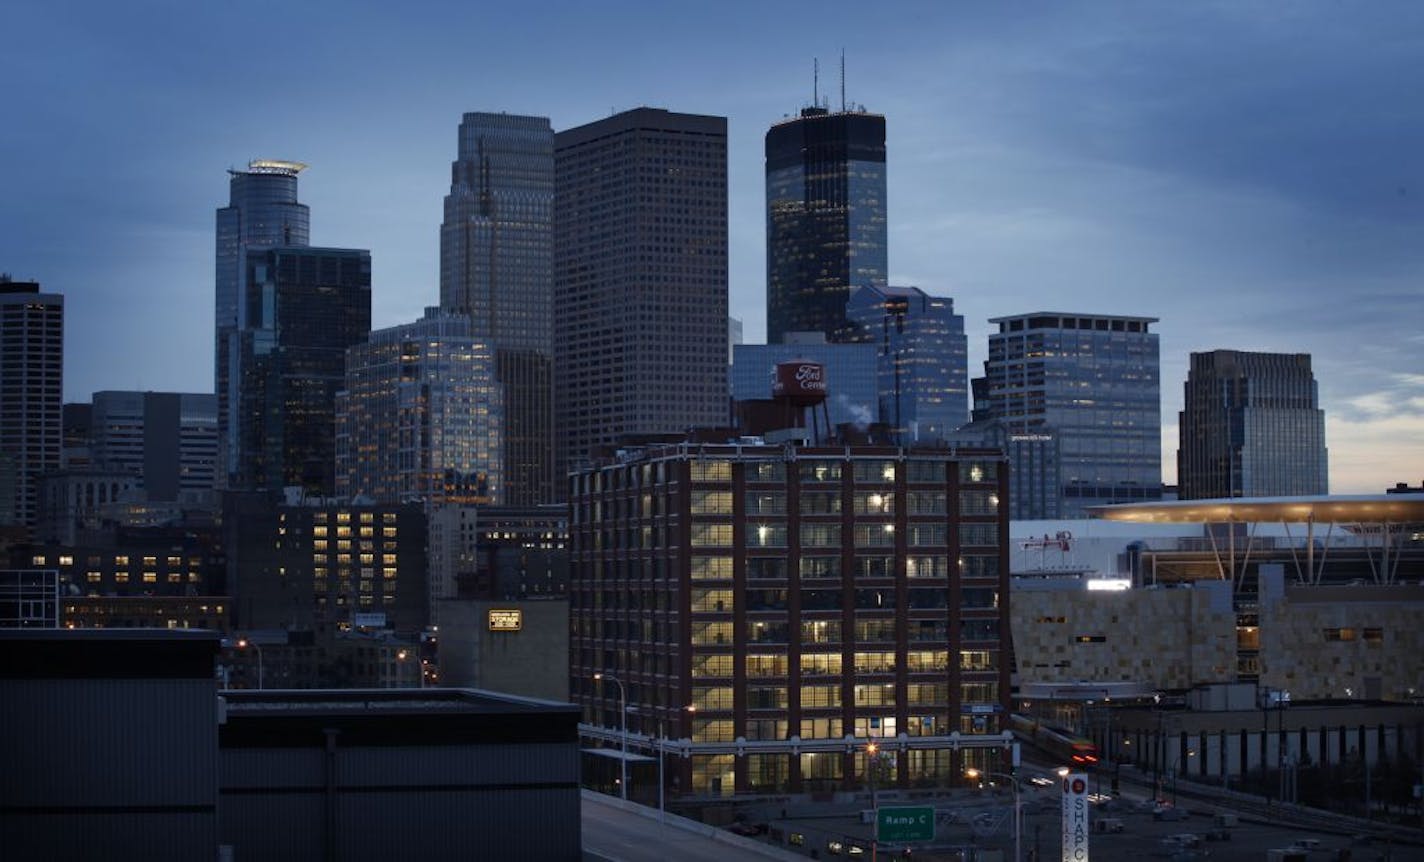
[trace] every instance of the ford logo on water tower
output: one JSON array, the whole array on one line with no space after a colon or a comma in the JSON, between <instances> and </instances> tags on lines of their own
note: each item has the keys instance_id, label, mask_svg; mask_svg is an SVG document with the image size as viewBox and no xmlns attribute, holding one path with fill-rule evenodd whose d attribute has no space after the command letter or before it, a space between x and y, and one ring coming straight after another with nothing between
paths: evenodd
<instances>
[{"instance_id":1,"label":"ford logo on water tower","mask_svg":"<svg viewBox=\"0 0 1424 862\"><path fill-rule=\"evenodd\" d=\"M821 363L799 360L778 363L773 370L772 393L773 397L787 399L798 405L815 405L824 401L827 393L826 371Z\"/></svg>"}]
</instances>

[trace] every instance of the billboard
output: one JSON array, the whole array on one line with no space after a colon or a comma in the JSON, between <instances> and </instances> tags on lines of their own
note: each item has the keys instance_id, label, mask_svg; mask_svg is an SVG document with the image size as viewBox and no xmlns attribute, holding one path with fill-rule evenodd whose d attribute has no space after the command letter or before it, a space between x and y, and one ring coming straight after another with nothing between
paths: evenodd
<instances>
[{"instance_id":1,"label":"billboard","mask_svg":"<svg viewBox=\"0 0 1424 862\"><path fill-rule=\"evenodd\" d=\"M1089 862L1089 818L1088 777L1085 773L1071 772L1062 777L1062 862Z\"/></svg>"}]
</instances>

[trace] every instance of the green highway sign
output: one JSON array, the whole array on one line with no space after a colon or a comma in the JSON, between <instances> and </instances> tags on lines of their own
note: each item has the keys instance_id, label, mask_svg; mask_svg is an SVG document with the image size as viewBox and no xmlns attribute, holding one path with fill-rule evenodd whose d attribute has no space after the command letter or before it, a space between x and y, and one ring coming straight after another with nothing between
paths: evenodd
<instances>
[{"instance_id":1,"label":"green highway sign","mask_svg":"<svg viewBox=\"0 0 1424 862\"><path fill-rule=\"evenodd\" d=\"M877 815L877 841L887 843L898 843L920 841L932 841L934 837L935 812L932 806L918 806L914 807L899 807L879 808Z\"/></svg>"}]
</instances>

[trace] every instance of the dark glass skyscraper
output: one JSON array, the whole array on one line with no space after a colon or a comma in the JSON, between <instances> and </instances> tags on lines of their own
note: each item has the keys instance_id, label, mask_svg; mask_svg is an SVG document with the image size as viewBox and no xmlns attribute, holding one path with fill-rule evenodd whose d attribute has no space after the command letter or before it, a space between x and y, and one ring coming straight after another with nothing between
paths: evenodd
<instances>
[{"instance_id":1,"label":"dark glass skyscraper","mask_svg":"<svg viewBox=\"0 0 1424 862\"><path fill-rule=\"evenodd\" d=\"M371 316L370 254L364 250L307 247L269 249L246 255L246 274L233 355L234 398L225 435L231 441L232 461L227 487L244 490L274 490L294 486L320 496L335 494L335 397L345 384L345 350L369 337Z\"/></svg>"},{"instance_id":2,"label":"dark glass skyscraper","mask_svg":"<svg viewBox=\"0 0 1424 862\"><path fill-rule=\"evenodd\" d=\"M510 505L534 505L554 501L562 484L555 483L553 376L553 247L554 135L548 118L489 113L466 113L459 128L458 157L453 164L451 190L445 199L441 238L441 305L470 315L473 325L472 336L487 341L495 350L496 379L504 388L503 496Z\"/></svg>"},{"instance_id":3,"label":"dark glass skyscraper","mask_svg":"<svg viewBox=\"0 0 1424 862\"><path fill-rule=\"evenodd\" d=\"M555 284L555 334L558 424L563 455L574 462L628 435L660 434L725 423L727 416L728 227L726 118L639 107L556 135Z\"/></svg>"},{"instance_id":4,"label":"dark glass skyscraper","mask_svg":"<svg viewBox=\"0 0 1424 862\"><path fill-rule=\"evenodd\" d=\"M968 422L967 344L963 317L955 313L952 298L930 296L919 288L865 286L854 289L846 310L847 320L856 327L854 338L877 346L879 419L895 430L901 445L942 440L951 432Z\"/></svg>"},{"instance_id":5,"label":"dark glass skyscraper","mask_svg":"<svg viewBox=\"0 0 1424 862\"><path fill-rule=\"evenodd\" d=\"M1219 350L1191 354L1184 405L1179 421L1178 481L1180 499L1320 495L1328 493L1324 413L1319 407L1310 354L1282 354Z\"/></svg>"},{"instance_id":6,"label":"dark glass skyscraper","mask_svg":"<svg viewBox=\"0 0 1424 862\"><path fill-rule=\"evenodd\" d=\"M309 245L309 208L298 202L298 174L307 166L297 162L274 160L252 160L247 171L230 170L230 202L216 213L215 388L218 401L219 458L224 467L217 471L221 483L236 466L235 455L223 433L229 427L228 412L236 396L236 380L233 366L236 334L244 325L241 300L247 269L247 254L275 247L301 247Z\"/></svg>"},{"instance_id":7,"label":"dark glass skyscraper","mask_svg":"<svg viewBox=\"0 0 1424 862\"><path fill-rule=\"evenodd\" d=\"M823 107L804 108L799 117L773 126L766 135L767 262L767 343L779 343L788 331L819 331L833 341L846 340L849 330L845 314L846 303L854 287L887 284L887 254L885 117L863 112L830 112Z\"/></svg>"}]
</instances>

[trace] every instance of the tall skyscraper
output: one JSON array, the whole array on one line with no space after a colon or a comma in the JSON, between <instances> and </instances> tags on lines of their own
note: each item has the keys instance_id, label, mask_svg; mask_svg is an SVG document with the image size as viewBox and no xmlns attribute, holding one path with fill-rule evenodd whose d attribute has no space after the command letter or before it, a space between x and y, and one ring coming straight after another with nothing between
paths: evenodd
<instances>
[{"instance_id":1,"label":"tall skyscraper","mask_svg":"<svg viewBox=\"0 0 1424 862\"><path fill-rule=\"evenodd\" d=\"M242 297L246 276L248 254L274 247L300 247L309 245L309 208L297 201L297 176L306 166L298 162L261 159L251 161L246 171L230 170L230 200L227 206L216 211L215 386L220 434L229 426L228 413L235 396L234 352L237 330L244 326ZM219 459L226 466L217 473L221 483L235 467L235 453L231 452L227 439L219 437Z\"/></svg>"},{"instance_id":2,"label":"tall skyscraper","mask_svg":"<svg viewBox=\"0 0 1424 862\"><path fill-rule=\"evenodd\" d=\"M880 420L895 430L901 445L941 440L968 421L967 343L962 316L954 313L953 299L930 296L918 288L867 286L856 288L846 306L846 317L856 330L852 338L877 345Z\"/></svg>"},{"instance_id":3,"label":"tall skyscraper","mask_svg":"<svg viewBox=\"0 0 1424 862\"><path fill-rule=\"evenodd\" d=\"M1010 436L1057 436L1059 517L1083 517L1086 506L1161 499L1160 374L1158 335L1148 330L1156 318L1040 312L989 320L1000 328L989 336L989 359L985 362L986 382L975 391L983 394L984 404L976 404L976 414L1003 422Z\"/></svg>"},{"instance_id":4,"label":"tall skyscraper","mask_svg":"<svg viewBox=\"0 0 1424 862\"><path fill-rule=\"evenodd\" d=\"M1310 354L1282 354L1218 350L1191 354L1183 409L1179 418L1180 439L1178 474L1180 499L1320 495L1328 493L1327 454L1323 411L1319 407Z\"/></svg>"},{"instance_id":5,"label":"tall skyscraper","mask_svg":"<svg viewBox=\"0 0 1424 862\"><path fill-rule=\"evenodd\" d=\"M0 489L6 492L0 502L0 523L33 526L37 512L37 481L41 473L59 468L61 459L63 391L62 385L64 296L40 291L39 283L11 281L8 276L0 276L0 475Z\"/></svg>"},{"instance_id":6,"label":"tall skyscraper","mask_svg":"<svg viewBox=\"0 0 1424 862\"><path fill-rule=\"evenodd\" d=\"M503 419L502 388L495 381L493 352L485 340L473 337L470 317L447 309L429 309L420 321L373 332L367 342L348 349L345 390L337 398L337 493L344 498L361 495L384 504L420 500L428 504L499 502L503 486L501 467Z\"/></svg>"},{"instance_id":7,"label":"tall skyscraper","mask_svg":"<svg viewBox=\"0 0 1424 862\"><path fill-rule=\"evenodd\" d=\"M555 210L555 313L556 405L564 463L577 463L599 447L626 436L678 432L688 427L724 425L727 415L727 143L725 118L639 108L557 134L555 152L557 187Z\"/></svg>"},{"instance_id":8,"label":"tall skyscraper","mask_svg":"<svg viewBox=\"0 0 1424 862\"><path fill-rule=\"evenodd\" d=\"M217 465L217 400L212 394L117 391L94 392L90 435L92 459L104 468L126 470L139 478L147 502L166 502L186 499L214 490Z\"/></svg>"},{"instance_id":9,"label":"tall skyscraper","mask_svg":"<svg viewBox=\"0 0 1424 862\"><path fill-rule=\"evenodd\" d=\"M788 331L820 331L836 342L847 335L846 304L853 289L865 285L883 286L887 283L886 132L885 117L856 110L833 113L822 107L803 108L799 117L775 125L766 134L767 266L767 343L779 343Z\"/></svg>"},{"instance_id":10,"label":"tall skyscraper","mask_svg":"<svg viewBox=\"0 0 1424 862\"><path fill-rule=\"evenodd\" d=\"M535 505L556 499L563 485L555 481L553 378L553 257L554 135L548 118L488 113L466 113L459 128L458 157L453 164L451 190L445 199L441 238L441 305L468 314L475 325L471 334L493 347L498 382L505 388L502 452L505 497L513 505Z\"/></svg>"},{"instance_id":11,"label":"tall skyscraper","mask_svg":"<svg viewBox=\"0 0 1424 862\"><path fill-rule=\"evenodd\" d=\"M370 253L363 250L307 247L269 249L259 254L248 252L246 276L233 355L234 398L223 437L231 441L232 462L227 487L244 490L274 490L298 486L313 494L330 497L335 491L335 399L345 385L345 349L366 339L371 329Z\"/></svg>"}]
</instances>

